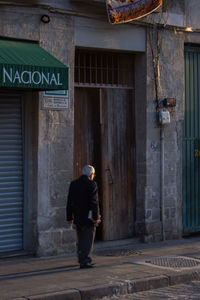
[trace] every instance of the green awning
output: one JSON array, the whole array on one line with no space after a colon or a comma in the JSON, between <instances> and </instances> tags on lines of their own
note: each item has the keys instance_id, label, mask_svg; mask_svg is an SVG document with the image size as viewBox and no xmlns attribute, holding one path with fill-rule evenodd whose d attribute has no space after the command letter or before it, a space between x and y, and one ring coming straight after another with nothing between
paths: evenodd
<instances>
[{"instance_id":1,"label":"green awning","mask_svg":"<svg viewBox=\"0 0 200 300\"><path fill-rule=\"evenodd\" d=\"M0 87L27 88L31 89L44 90L68 90L68 67L66 66L46 51L40 47L37 43L16 41L4 40L0 40Z\"/></svg>"}]
</instances>

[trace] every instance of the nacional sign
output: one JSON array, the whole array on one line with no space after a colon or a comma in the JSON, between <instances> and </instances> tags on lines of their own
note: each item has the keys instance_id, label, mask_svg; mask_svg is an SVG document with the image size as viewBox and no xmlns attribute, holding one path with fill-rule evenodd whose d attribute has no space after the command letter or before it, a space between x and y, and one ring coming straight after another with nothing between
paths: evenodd
<instances>
[{"instance_id":1,"label":"nacional sign","mask_svg":"<svg viewBox=\"0 0 200 300\"><path fill-rule=\"evenodd\" d=\"M31 88L40 89L59 89L66 88L66 83L68 80L68 78L66 78L65 74L61 74L62 70L57 71L54 69L51 71L47 69L43 68L28 70L28 67L23 66L15 66L11 67L1 66L0 69L0 86L5 87Z\"/></svg>"},{"instance_id":2,"label":"nacional sign","mask_svg":"<svg viewBox=\"0 0 200 300\"><path fill-rule=\"evenodd\" d=\"M112 24L123 23L138 19L152 12L162 5L162 0L106 0L107 4L107 9L109 20Z\"/></svg>"},{"instance_id":3,"label":"nacional sign","mask_svg":"<svg viewBox=\"0 0 200 300\"><path fill-rule=\"evenodd\" d=\"M3 74L2 78L3 84L11 84L23 84L27 85L30 84L39 85L43 85L45 84L50 85L55 84L56 86L60 86L64 85L60 82L60 73L54 73L50 74L49 72L46 73L38 71L31 71L23 70L25 71L15 70L14 72L13 68L5 69L7 68L3 67Z\"/></svg>"}]
</instances>

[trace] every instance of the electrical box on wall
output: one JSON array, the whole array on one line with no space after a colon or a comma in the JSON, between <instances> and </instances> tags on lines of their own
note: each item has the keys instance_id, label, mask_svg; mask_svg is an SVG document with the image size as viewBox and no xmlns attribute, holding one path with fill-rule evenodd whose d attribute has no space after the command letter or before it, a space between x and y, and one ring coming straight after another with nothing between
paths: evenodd
<instances>
[{"instance_id":1,"label":"electrical box on wall","mask_svg":"<svg viewBox=\"0 0 200 300\"><path fill-rule=\"evenodd\" d=\"M175 107L176 105L176 99L174 98L165 98L163 101L164 108L165 107Z\"/></svg>"},{"instance_id":2,"label":"electrical box on wall","mask_svg":"<svg viewBox=\"0 0 200 300\"><path fill-rule=\"evenodd\" d=\"M159 112L159 122L161 125L165 125L170 123L170 114L168 110L163 110Z\"/></svg>"}]
</instances>

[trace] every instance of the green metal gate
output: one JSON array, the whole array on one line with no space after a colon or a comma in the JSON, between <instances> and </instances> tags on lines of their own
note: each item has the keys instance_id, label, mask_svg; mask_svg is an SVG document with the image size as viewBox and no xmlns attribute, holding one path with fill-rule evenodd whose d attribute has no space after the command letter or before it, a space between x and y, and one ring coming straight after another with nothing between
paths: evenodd
<instances>
[{"instance_id":1,"label":"green metal gate","mask_svg":"<svg viewBox=\"0 0 200 300\"><path fill-rule=\"evenodd\" d=\"M185 49L185 114L183 126L183 229L184 233L190 233L200 231L200 47L187 47Z\"/></svg>"}]
</instances>

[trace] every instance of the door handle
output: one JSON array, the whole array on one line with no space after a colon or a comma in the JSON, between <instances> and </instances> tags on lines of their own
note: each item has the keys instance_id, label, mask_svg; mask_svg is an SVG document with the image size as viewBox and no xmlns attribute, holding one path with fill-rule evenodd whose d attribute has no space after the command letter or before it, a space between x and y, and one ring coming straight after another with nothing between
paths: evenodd
<instances>
[{"instance_id":1,"label":"door handle","mask_svg":"<svg viewBox=\"0 0 200 300\"><path fill-rule=\"evenodd\" d=\"M109 184L113 184L113 179L112 174L110 168L106 168L105 171L107 172L109 181Z\"/></svg>"},{"instance_id":2,"label":"door handle","mask_svg":"<svg viewBox=\"0 0 200 300\"><path fill-rule=\"evenodd\" d=\"M196 157L200 157L200 139L195 139L194 142L194 156Z\"/></svg>"}]
</instances>

